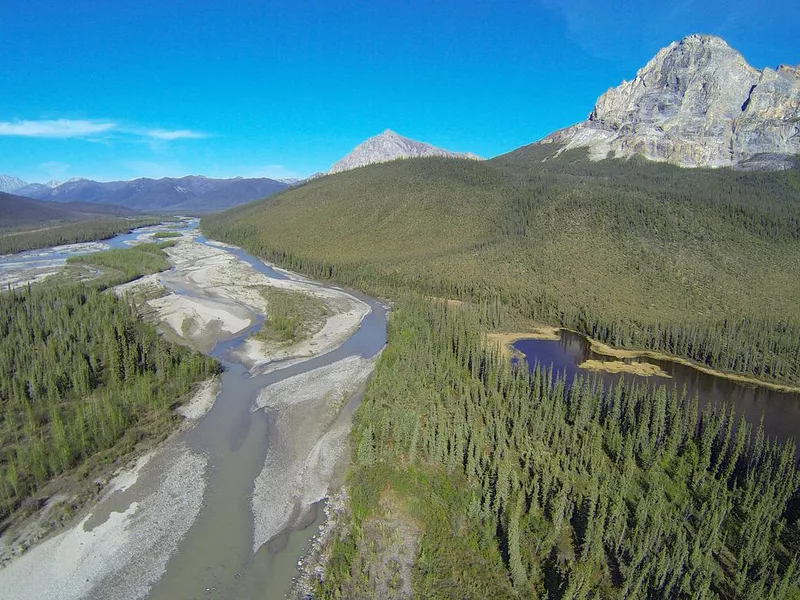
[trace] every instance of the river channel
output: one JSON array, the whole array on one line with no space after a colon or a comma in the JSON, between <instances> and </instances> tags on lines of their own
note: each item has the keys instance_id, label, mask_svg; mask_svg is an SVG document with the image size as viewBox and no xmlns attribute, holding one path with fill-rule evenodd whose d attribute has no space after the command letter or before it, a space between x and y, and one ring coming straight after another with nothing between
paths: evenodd
<instances>
[{"instance_id":1,"label":"river channel","mask_svg":"<svg viewBox=\"0 0 800 600\"><path fill-rule=\"evenodd\" d=\"M260 323L231 339L216 345L210 354L224 365L220 392L210 412L192 429L185 434L184 441L194 451L209 458L203 506L194 523L167 564L166 572L153 589L149 597L155 599L192 598L283 598L297 570L297 560L302 557L318 522L317 507L303 507L298 503L293 524L262 546L253 554L253 519L251 508L254 481L264 466L267 455L282 436L304 435L304 431L281 431L274 425L275 420L270 411L255 411L256 399L263 389L285 379L330 365L351 356L372 358L384 347L386 336L386 310L378 301L356 293L350 293L370 306L371 310L355 333L337 349L288 367L252 377L246 368L232 358L232 351L243 343ZM227 249L268 277L280 279L285 276L240 249ZM340 419L349 419L353 407L352 403L343 409ZM198 236L195 241L206 244L205 238Z\"/></svg>"},{"instance_id":2,"label":"river channel","mask_svg":"<svg viewBox=\"0 0 800 600\"><path fill-rule=\"evenodd\" d=\"M263 316L251 314L252 325L233 336L222 336L209 353L224 365L219 392L210 411L191 428L176 436L165 451L144 468L134 483L100 503L78 527L82 529L79 545L96 533L102 536L104 524L128 517L131 526L153 518L144 516L174 506L191 513L186 526L147 543L167 557L156 570L145 555L116 566L109 576L65 594L58 573L43 597L140 598L163 599L208 598L257 599L283 598L297 572L297 562L305 553L321 519L320 503L325 494L297 494L285 489L275 491L276 503L287 496L292 504L289 517L261 543L254 531L254 505L259 478L266 472L277 474L275 486L284 487L279 466L292 464L292 448L312 446L330 434L348 430L350 417L360 401L360 388L326 420L313 410L287 421L285 411L263 400L277 384L303 374L312 377L355 357L370 359L378 354L386 343L386 308L376 300L354 292L348 292L371 309L355 332L337 348L312 358L273 365L273 370L255 376L238 360L236 351L263 322ZM659 366L670 378L627 375L654 384L677 386L704 402L729 402L754 425L763 417L765 434L784 440L800 432L800 396L709 375L672 361L638 358ZM198 221L186 220L178 226L169 224L139 230L99 243L47 249L0 258L0 275L11 281L19 270L59 268L69 255L127 246L160 229L194 230ZM585 359L612 360L592 351L586 338L564 330L559 341L521 340L514 344L531 366L537 363L561 373L570 381L578 374L594 375L577 368ZM165 504L147 508L154 490L161 489L187 455L200 466L182 472L188 481L196 475L201 484L167 489ZM298 470L299 478L318 477L313 490L335 487L340 481L347 454L329 457L336 467L321 474ZM238 248L226 247L222 249L271 279L284 279L288 276ZM30 560L29 572L34 578L43 565L35 563L35 549L21 558ZM611 384L624 376L600 372L596 375ZM199 293L190 287L171 286L184 296ZM194 242L219 249L217 245L194 233ZM170 527L181 520L166 516L162 522ZM315 283L308 283L322 290L338 289ZM135 536L126 525L121 535ZM186 499L195 494L195 506ZM265 471L265 463L276 468Z\"/></svg>"},{"instance_id":3,"label":"river channel","mask_svg":"<svg viewBox=\"0 0 800 600\"><path fill-rule=\"evenodd\" d=\"M725 403L734 405L736 416L743 416L756 427L763 415L764 434L783 440L794 438L800 433L800 394L778 391L767 387L734 381L723 377L710 375L686 365L672 361L642 357L624 360L656 364L670 377L644 377L628 374L596 373L607 384L616 382L624 377L627 381L633 379L655 385L665 385L685 389L689 396L697 395L701 408L707 403ZM514 342L514 348L524 354L530 368L537 363L546 368L552 365L554 373L564 374L568 383L577 375L592 376L591 372L578 368L580 364L589 359L602 361L619 360L592 351L590 343L583 336L562 329L560 340L543 340L527 339Z\"/></svg>"},{"instance_id":4,"label":"river channel","mask_svg":"<svg viewBox=\"0 0 800 600\"><path fill-rule=\"evenodd\" d=\"M175 437L141 471L133 484L105 497L77 527L76 543L69 542L69 534L49 540L39 556L59 555L58 549L84 545L87 536L104 536L117 519L129 519L117 534L128 547L140 533L151 551L109 554L108 560L124 563L102 568L110 574L75 582L77 573L66 573L50 565L40 576L52 581L31 583L25 572L33 575L41 564L36 549L22 556L17 566L6 573L16 593L39 593L54 597L185 599L194 598L257 599L283 598L291 587L299 559L304 556L322 518L321 506L326 492L341 483L347 460L346 437L352 415L363 393L363 383L348 391L349 400L332 401L328 398L290 406L285 401L271 405L269 395L278 383L306 373L312 386L350 361L375 358L386 343L386 307L372 298L305 280L313 288L350 296L367 305L369 310L351 336L335 349L306 359L272 363L270 371L254 375L238 361L236 351L263 323L263 316L252 311L251 326L232 336L222 336L209 353L225 366L214 405L193 427ZM197 220L187 220L178 226L171 224L137 230L97 244L44 249L1 258L0 269L9 280L23 271L59 269L69 256L131 245L165 228L192 233L194 242L227 252L269 278L280 280L288 276L239 249L215 244L194 232ZM255 534L259 508L265 508L269 535L262 543ZM201 293L190 286L172 286L167 276L161 282L183 296ZM264 475L277 474L275 483L263 482ZM191 469L180 470L180 463L193 460ZM286 472L298 489L285 485ZM185 518L166 514L172 511L190 514ZM336 412L321 410L333 402ZM256 506L274 501L277 508ZM160 554L167 558L155 562L152 556ZM261 492L258 496L258 477L262 477Z\"/></svg>"}]
</instances>

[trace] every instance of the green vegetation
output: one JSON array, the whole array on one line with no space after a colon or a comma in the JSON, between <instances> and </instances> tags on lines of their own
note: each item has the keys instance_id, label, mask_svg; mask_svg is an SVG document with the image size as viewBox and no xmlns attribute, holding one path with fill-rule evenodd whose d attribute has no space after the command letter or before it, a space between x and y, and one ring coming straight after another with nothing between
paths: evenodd
<instances>
[{"instance_id":1,"label":"green vegetation","mask_svg":"<svg viewBox=\"0 0 800 600\"><path fill-rule=\"evenodd\" d=\"M303 339L320 328L328 312L324 303L319 299L310 295L294 291L271 287L264 287L260 289L267 305L266 309L267 315L262 328L253 335L258 339L291 343Z\"/></svg>"},{"instance_id":2,"label":"green vegetation","mask_svg":"<svg viewBox=\"0 0 800 600\"><path fill-rule=\"evenodd\" d=\"M177 238L182 236L181 232L173 231L160 231L153 234L152 237L157 239L168 238Z\"/></svg>"},{"instance_id":3,"label":"green vegetation","mask_svg":"<svg viewBox=\"0 0 800 600\"><path fill-rule=\"evenodd\" d=\"M8 231L0 234L0 254L7 254L52 246L101 240L109 238L119 234L128 232L135 228L161 223L165 219L161 218L143 217L145 218L124 218L88 221L74 223L37 226L35 230L23 231Z\"/></svg>"},{"instance_id":4,"label":"green vegetation","mask_svg":"<svg viewBox=\"0 0 800 600\"><path fill-rule=\"evenodd\" d=\"M375 590L400 589L403 565L387 571L397 576L387 584L375 572L387 573L381 548L417 529L419 552L410 574L414 593L421 598L490 598L539 597L566 600L590 598L750 598L769 599L800 598L800 523L800 475L794 461L795 447L766 440L760 427L754 428L724 406L709 407L699 414L697 401L660 388L623 382L606 390L595 377L580 379L569 389L553 370L515 368L483 345L483 325L477 312L407 296L396 304L389 323L388 342L357 415L354 430L355 464L349 476L351 518L346 529L331 545L332 555L317 594L322 598L377 597Z\"/></svg>"},{"instance_id":5,"label":"green vegetation","mask_svg":"<svg viewBox=\"0 0 800 600\"><path fill-rule=\"evenodd\" d=\"M167 270L170 266L163 249L170 246L172 242L164 242L156 244L147 243L136 245L126 249L115 249L67 258L67 264L73 266L79 266L102 271L96 283L102 287L109 287L137 279L142 276Z\"/></svg>"},{"instance_id":6,"label":"green vegetation","mask_svg":"<svg viewBox=\"0 0 800 600\"><path fill-rule=\"evenodd\" d=\"M100 290L101 285L70 284L57 286L38 286L0 294L0 520L6 517L52 478L66 472L76 472L87 478L98 463L113 461L133 449L139 441L162 436L175 422L171 407L190 390L193 383L205 379L220 369L214 360L162 341L153 327L142 322L132 305ZM113 263L125 271L129 267Z\"/></svg>"},{"instance_id":7,"label":"green vegetation","mask_svg":"<svg viewBox=\"0 0 800 600\"><path fill-rule=\"evenodd\" d=\"M397 161L321 178L261 201L201 221L205 234L235 244L283 266L389 297L411 288L431 296L462 299L484 307L489 326L521 327L535 322L566 326L616 346L651 349L689 358L712 367L794 385L800 383L800 187L800 171L750 173L721 170L691 170L634 160L590 163L574 152L544 163L532 161L530 154L544 151L536 146L485 162L438 158Z\"/></svg>"},{"instance_id":8,"label":"green vegetation","mask_svg":"<svg viewBox=\"0 0 800 600\"><path fill-rule=\"evenodd\" d=\"M388 342L355 420L354 464L349 476L349 523L332 542L320 597L401 597L409 584L421 598L547 597L551 599L619 598L799 598L800 484L793 445L766 440L762 430L719 405L699 413L697 399L626 381L608 389L591 374L569 387L552 371L515 369L483 345L486 329L518 330L543 323L567 327L612 345L653 350L687 358L714 368L797 386L800 375L800 171L753 173L683 169L636 160L590 163L577 151L554 157L555 147L532 146L484 163L437 158L392 162L321 178L265 200L202 220L203 231L286 267L399 301L390 318ZM416 294L467 301L458 308L423 300Z\"/></svg>"}]
</instances>

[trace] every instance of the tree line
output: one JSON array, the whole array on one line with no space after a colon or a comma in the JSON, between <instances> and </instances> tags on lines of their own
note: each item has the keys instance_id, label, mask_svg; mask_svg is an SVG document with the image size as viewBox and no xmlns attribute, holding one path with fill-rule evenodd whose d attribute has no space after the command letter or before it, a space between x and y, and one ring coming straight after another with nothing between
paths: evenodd
<instances>
[{"instance_id":1,"label":"tree line","mask_svg":"<svg viewBox=\"0 0 800 600\"><path fill-rule=\"evenodd\" d=\"M408 296L396 305L389 323L388 342L356 417L354 429L355 466L349 479L353 517L345 537L337 541L318 595L333 598L355 589L365 591L364 577L352 566L364 563L366 520L382 516L381 497L393 489L403 495L408 516L423 524L420 556L414 569L414 590L421 597L460 598L507 597L547 597L552 599L617 598L785 598L800 593L800 524L800 476L795 461L795 446L766 438L761 427L752 425L722 404L699 410L697 401L674 390L625 381L606 388L598 377L578 377L570 387L553 369L512 366L483 342L481 320L474 312Z\"/></svg>"},{"instance_id":2,"label":"tree line","mask_svg":"<svg viewBox=\"0 0 800 600\"><path fill-rule=\"evenodd\" d=\"M34 231L13 232L0 236L0 255L53 246L107 239L123 233L129 232L134 228L160 224L164 218L141 217L139 218L124 218L95 220L57 225Z\"/></svg>"},{"instance_id":3,"label":"tree line","mask_svg":"<svg viewBox=\"0 0 800 600\"><path fill-rule=\"evenodd\" d=\"M262 201L201 220L208 236L236 244L265 259L316 278L331 280L391 299L407 289L487 307L487 326L508 329L539 323L565 326L617 346L663 351L719 369L797 385L800 350L800 271L800 170L777 173L740 173L723 170L691 170L634 160L590 162L568 152L561 160L537 163L523 150L484 163L441 158L401 161L322 178Z\"/></svg>"}]
</instances>

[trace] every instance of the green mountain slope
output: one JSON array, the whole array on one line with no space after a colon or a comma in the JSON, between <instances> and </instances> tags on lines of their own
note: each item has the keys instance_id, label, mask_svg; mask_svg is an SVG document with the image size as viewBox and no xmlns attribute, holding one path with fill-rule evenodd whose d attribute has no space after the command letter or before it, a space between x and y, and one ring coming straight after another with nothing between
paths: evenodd
<instances>
[{"instance_id":1,"label":"green mountain slope","mask_svg":"<svg viewBox=\"0 0 800 600\"><path fill-rule=\"evenodd\" d=\"M737 367L736 358L715 364L714 351L699 353L666 339L668 328L699 328L710 342L726 317L737 320L736 328L764 329L781 338L787 321L800 324L800 178L797 170L774 173L692 170L634 160L591 163L575 152L541 163L543 150L535 145L486 162L433 158L397 161L322 178L265 200L202 220L202 227L210 236L239 244L264 257L318 277L326 277L388 295L409 287L431 295L453 297L504 307L494 311L493 324L505 315L572 326L614 344L652 347L686 355L718 367L751 372L773 379L796 380L797 369ZM796 325L791 325L785 348L787 360L797 355Z\"/></svg>"},{"instance_id":2,"label":"green mountain slope","mask_svg":"<svg viewBox=\"0 0 800 600\"><path fill-rule=\"evenodd\" d=\"M0 192L0 230L10 228L21 227L59 222L87 220L115 216L128 216L137 212L121 206L102 204L94 205L80 202L60 203L33 199Z\"/></svg>"}]
</instances>

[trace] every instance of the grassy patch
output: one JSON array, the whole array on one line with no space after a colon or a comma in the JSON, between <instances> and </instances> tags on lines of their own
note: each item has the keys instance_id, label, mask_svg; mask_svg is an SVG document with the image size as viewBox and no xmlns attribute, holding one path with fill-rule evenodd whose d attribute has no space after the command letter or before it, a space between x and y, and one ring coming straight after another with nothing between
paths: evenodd
<instances>
[{"instance_id":1,"label":"grassy patch","mask_svg":"<svg viewBox=\"0 0 800 600\"><path fill-rule=\"evenodd\" d=\"M618 373L628 373L644 377L656 376L661 377L670 378L671 376L658 366L650 363L640 362L609 361L591 360L586 360L579 365L579 368L591 371L602 371L615 374Z\"/></svg>"},{"instance_id":2,"label":"grassy patch","mask_svg":"<svg viewBox=\"0 0 800 600\"><path fill-rule=\"evenodd\" d=\"M323 301L311 295L300 292L272 287L262 287L260 290L265 300L267 314L263 327L254 334L254 338L266 341L275 341L283 343L295 343L312 335L321 328L329 312Z\"/></svg>"}]
</instances>

